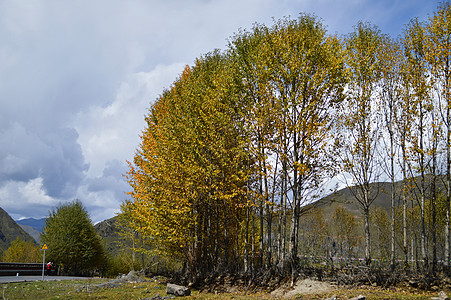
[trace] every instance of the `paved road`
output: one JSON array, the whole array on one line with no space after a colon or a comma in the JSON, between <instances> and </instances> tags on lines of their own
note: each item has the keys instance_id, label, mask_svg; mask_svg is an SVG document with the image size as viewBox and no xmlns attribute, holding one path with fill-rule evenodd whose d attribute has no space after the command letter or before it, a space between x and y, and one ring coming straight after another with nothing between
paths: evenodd
<instances>
[{"instance_id":1,"label":"paved road","mask_svg":"<svg viewBox=\"0 0 451 300\"><path fill-rule=\"evenodd\" d=\"M0 284L5 283L19 282L38 281L42 279L42 276L0 276ZM51 280L73 280L90 279L87 277L80 277L60 276L44 276L44 281Z\"/></svg>"}]
</instances>

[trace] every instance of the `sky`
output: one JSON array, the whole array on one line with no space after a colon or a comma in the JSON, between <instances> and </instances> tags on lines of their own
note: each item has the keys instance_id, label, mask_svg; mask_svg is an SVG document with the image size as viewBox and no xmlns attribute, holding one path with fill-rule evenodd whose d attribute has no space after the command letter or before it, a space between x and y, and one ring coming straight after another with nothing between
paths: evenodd
<instances>
[{"instance_id":1,"label":"sky","mask_svg":"<svg viewBox=\"0 0 451 300\"><path fill-rule=\"evenodd\" d=\"M382 32L395 37L402 33L403 28L414 16L424 21L437 10L438 1L426 0L216 0L89 0L65 1L57 0L0 0L0 206L14 219L47 217L56 207L76 199L81 201L95 223L116 216L130 189L123 176L128 170L127 161L131 161L140 142L140 133L145 127L144 118L155 99L173 83L186 65L193 65L196 58L215 49L225 50L229 38L241 28L249 31L256 22L270 26L276 20L289 16L295 18L302 12L314 14L321 19L330 34L344 35L351 32L358 21L366 21L378 26Z\"/></svg>"}]
</instances>

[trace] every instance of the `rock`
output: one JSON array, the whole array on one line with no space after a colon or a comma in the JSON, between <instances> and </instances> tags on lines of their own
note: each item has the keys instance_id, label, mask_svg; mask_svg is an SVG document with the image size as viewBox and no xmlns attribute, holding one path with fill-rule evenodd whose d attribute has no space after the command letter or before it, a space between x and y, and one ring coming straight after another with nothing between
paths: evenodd
<instances>
[{"instance_id":1,"label":"rock","mask_svg":"<svg viewBox=\"0 0 451 300\"><path fill-rule=\"evenodd\" d=\"M153 297L150 297L142 299L143 300L164 300L164 297L160 296L161 295L157 295Z\"/></svg>"},{"instance_id":2,"label":"rock","mask_svg":"<svg viewBox=\"0 0 451 300\"><path fill-rule=\"evenodd\" d=\"M431 300L448 300L449 298L444 291L441 291L438 295L438 297L431 297Z\"/></svg>"},{"instance_id":3,"label":"rock","mask_svg":"<svg viewBox=\"0 0 451 300\"><path fill-rule=\"evenodd\" d=\"M108 282L102 283L97 286L100 288L115 288L120 286L126 283L126 281L122 278L118 279L115 279Z\"/></svg>"},{"instance_id":4,"label":"rock","mask_svg":"<svg viewBox=\"0 0 451 300\"><path fill-rule=\"evenodd\" d=\"M191 291L189 288L182 286L168 283L167 286L167 294L170 294L178 296L189 296L191 295Z\"/></svg>"},{"instance_id":5,"label":"rock","mask_svg":"<svg viewBox=\"0 0 451 300\"><path fill-rule=\"evenodd\" d=\"M337 300L337 295L333 295L332 297L324 299L327 300Z\"/></svg>"},{"instance_id":6,"label":"rock","mask_svg":"<svg viewBox=\"0 0 451 300\"><path fill-rule=\"evenodd\" d=\"M448 300L449 298L445 292L444 291L440 291L442 292L439 292L438 297L438 299L443 300Z\"/></svg>"},{"instance_id":7,"label":"rock","mask_svg":"<svg viewBox=\"0 0 451 300\"><path fill-rule=\"evenodd\" d=\"M364 300L367 298L365 296L361 295L358 296L350 299L351 300Z\"/></svg>"},{"instance_id":8,"label":"rock","mask_svg":"<svg viewBox=\"0 0 451 300\"><path fill-rule=\"evenodd\" d=\"M146 281L146 280L139 276L137 272L135 271L130 271L127 275L122 277L122 278L131 283L141 283Z\"/></svg>"},{"instance_id":9,"label":"rock","mask_svg":"<svg viewBox=\"0 0 451 300\"><path fill-rule=\"evenodd\" d=\"M418 286L418 282L413 280L409 280L409 285L414 288L417 288Z\"/></svg>"},{"instance_id":10,"label":"rock","mask_svg":"<svg viewBox=\"0 0 451 300\"><path fill-rule=\"evenodd\" d=\"M142 299L143 300L159 300L174 299L174 297L172 296L161 296L157 294L156 296Z\"/></svg>"},{"instance_id":11,"label":"rock","mask_svg":"<svg viewBox=\"0 0 451 300\"><path fill-rule=\"evenodd\" d=\"M271 292L271 295L275 297L282 297L288 299L293 299L299 295L320 294L328 293L334 291L334 287L330 284L326 282L324 282L308 279L298 279L295 283L293 288L290 288L288 284L287 285L283 285Z\"/></svg>"}]
</instances>

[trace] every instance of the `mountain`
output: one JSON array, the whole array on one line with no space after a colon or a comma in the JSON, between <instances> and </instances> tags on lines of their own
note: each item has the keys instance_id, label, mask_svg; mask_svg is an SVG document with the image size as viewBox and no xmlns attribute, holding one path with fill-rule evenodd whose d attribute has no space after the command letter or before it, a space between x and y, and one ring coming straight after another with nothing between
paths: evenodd
<instances>
[{"instance_id":1,"label":"mountain","mask_svg":"<svg viewBox=\"0 0 451 300\"><path fill-rule=\"evenodd\" d=\"M104 243L105 251L116 254L120 248L123 241L123 238L119 235L120 230L118 222L117 217L111 218L98 223L94 226L96 231L102 239Z\"/></svg>"},{"instance_id":2,"label":"mountain","mask_svg":"<svg viewBox=\"0 0 451 300\"><path fill-rule=\"evenodd\" d=\"M35 242L33 238L22 229L7 213L7 212L0 208L0 252L5 251L10 245L13 241L19 238L24 241L30 241Z\"/></svg>"},{"instance_id":3,"label":"mountain","mask_svg":"<svg viewBox=\"0 0 451 300\"><path fill-rule=\"evenodd\" d=\"M116 256L120 254L130 254L133 246L138 248L143 247L147 250L151 250L152 245L148 244L144 245L140 244L141 240L137 237L135 237L139 239L136 240L137 244L133 244L129 236L128 238L124 236L124 230L127 231L125 228L123 228L117 216L98 223L94 226L96 231L102 239L104 244L104 248L107 254L112 256Z\"/></svg>"},{"instance_id":4,"label":"mountain","mask_svg":"<svg viewBox=\"0 0 451 300\"><path fill-rule=\"evenodd\" d=\"M33 218L27 218L25 219L17 220L16 223L27 233L39 244L40 242L40 235L43 231L43 229L45 226L46 218L37 219Z\"/></svg>"},{"instance_id":5,"label":"mountain","mask_svg":"<svg viewBox=\"0 0 451 300\"><path fill-rule=\"evenodd\" d=\"M341 206L357 217L361 217L362 213L359 208L360 207L353 195L351 188L347 187L337 191L319 200L316 205L323 208L326 215L330 216L337 206ZM375 197L375 199L371 206L372 208L377 207L383 208L390 216L392 186L391 182L375 182L370 184L370 194ZM408 182L412 186L407 199L415 199L419 194L420 177L416 177ZM400 193L403 187L403 180L395 182L395 206L402 205ZM445 193L446 189L443 176L439 176L436 183L436 193ZM426 194L430 192L428 189L430 186L431 176L426 176L425 181L427 189Z\"/></svg>"},{"instance_id":6,"label":"mountain","mask_svg":"<svg viewBox=\"0 0 451 300\"><path fill-rule=\"evenodd\" d=\"M347 210L353 215L360 216L361 214L358 203L356 201L350 188L347 187L330 194L319 200L319 206L323 208L326 214L332 213L337 206L341 206ZM391 203L391 194L392 188L391 183L387 182L378 182L370 184L370 192L375 198L372 207L378 206L383 208L389 212ZM396 183L395 190L398 185L399 187L401 183Z\"/></svg>"},{"instance_id":7,"label":"mountain","mask_svg":"<svg viewBox=\"0 0 451 300\"><path fill-rule=\"evenodd\" d=\"M30 226L26 225L19 224L20 227L28 234L39 244L40 244L40 236L41 232ZM16 222L17 224L17 221Z\"/></svg>"},{"instance_id":8,"label":"mountain","mask_svg":"<svg viewBox=\"0 0 451 300\"><path fill-rule=\"evenodd\" d=\"M37 231L39 232L43 232L43 228L45 227L46 218L37 219L31 218L25 218L27 219L22 219L15 222L19 224L20 225L25 225L31 227Z\"/></svg>"}]
</instances>

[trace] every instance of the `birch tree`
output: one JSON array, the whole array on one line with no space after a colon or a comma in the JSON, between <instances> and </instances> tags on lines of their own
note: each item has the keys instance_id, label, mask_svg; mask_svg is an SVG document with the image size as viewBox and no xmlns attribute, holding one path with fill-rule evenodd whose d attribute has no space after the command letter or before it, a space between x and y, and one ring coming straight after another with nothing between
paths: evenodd
<instances>
[{"instance_id":1,"label":"birch tree","mask_svg":"<svg viewBox=\"0 0 451 300\"><path fill-rule=\"evenodd\" d=\"M330 130L333 118L331 113L334 106L341 101L344 83L342 53L340 45L337 39L333 37L327 37L325 29L315 17L308 15L301 15L297 20L285 19L278 22L271 28L270 50L272 54L271 73L271 86L273 90L273 96L281 110L282 119L275 123L279 128L278 132L283 134L286 139L278 148L288 172L287 185L291 195L291 209L290 260L293 284L296 277L296 271L298 259L299 221L304 206L320 188L322 182L332 169L333 165L330 154Z\"/></svg>"},{"instance_id":2,"label":"birch tree","mask_svg":"<svg viewBox=\"0 0 451 300\"><path fill-rule=\"evenodd\" d=\"M433 15L430 19L427 27L426 48L426 57L430 66L430 75L431 73L435 93L440 104L440 109L446 137L445 139L446 167L446 205L445 246L445 260L446 272L449 273L450 259L450 213L451 191L451 77L451 6L449 2L444 2Z\"/></svg>"},{"instance_id":3,"label":"birch tree","mask_svg":"<svg viewBox=\"0 0 451 300\"><path fill-rule=\"evenodd\" d=\"M264 254L267 258L267 262L271 261L271 211L269 180L272 166L269 160L273 149L271 145L274 132L274 103L268 91L268 56L267 44L268 28L263 25L255 24L252 32L242 31L233 37L229 45L231 55L234 67L237 84L240 89L240 94L242 98L244 125L248 143L247 148L255 161L255 172L248 183L250 189L249 194L251 199L247 208L249 218L255 210L259 216L258 261L259 267L263 267ZM268 248L264 244L264 231L265 205L266 203L267 231L267 238ZM248 245L245 245L246 272L248 268ZM249 219L246 223L246 231L248 233ZM252 216L252 229L254 227ZM248 237L246 233L246 242Z\"/></svg>"},{"instance_id":4,"label":"birch tree","mask_svg":"<svg viewBox=\"0 0 451 300\"><path fill-rule=\"evenodd\" d=\"M425 267L428 263L428 258L426 246L425 204L426 198L426 174L428 167L426 142L428 129L431 124L430 116L433 107L431 98L429 94L429 84L428 80L425 56L425 31L423 25L417 19L413 19L407 26L403 40L404 49L404 53L407 63L407 69L405 73L407 88L412 98L411 106L413 114L411 114L414 132L411 136L411 151L413 163L412 178L418 173L420 176L419 183L414 179L419 191L419 201L421 217L421 233L420 238L421 256Z\"/></svg>"},{"instance_id":5,"label":"birch tree","mask_svg":"<svg viewBox=\"0 0 451 300\"><path fill-rule=\"evenodd\" d=\"M391 269L394 270L395 266L395 246L396 242L395 235L395 227L396 187L395 183L396 179L395 166L397 162L397 140L399 139L396 128L396 121L400 116L398 110L400 99L402 82L401 81L401 57L402 53L399 43L389 38L383 39L382 51L379 52L381 64L382 75L381 80L380 97L382 112L382 119L385 129L385 135L388 135L388 144L384 138L382 157L388 157L388 165L385 159L381 159L384 163L381 165L391 181L391 230L390 253L390 259Z\"/></svg>"},{"instance_id":6,"label":"birch tree","mask_svg":"<svg viewBox=\"0 0 451 300\"><path fill-rule=\"evenodd\" d=\"M369 220L370 208L377 195L378 189L370 189L370 183L377 181L380 170L376 152L381 133L377 118L375 103L375 98L381 76L381 62L379 53L382 49L383 36L376 26L360 22L352 33L348 35L345 42L346 52L346 63L349 75L348 96L341 114L341 131L337 138L337 144L341 150L339 154L343 168L347 175L346 182L361 210L364 218L365 254L366 263L370 264L371 259L370 248L370 235Z\"/></svg>"}]
</instances>

